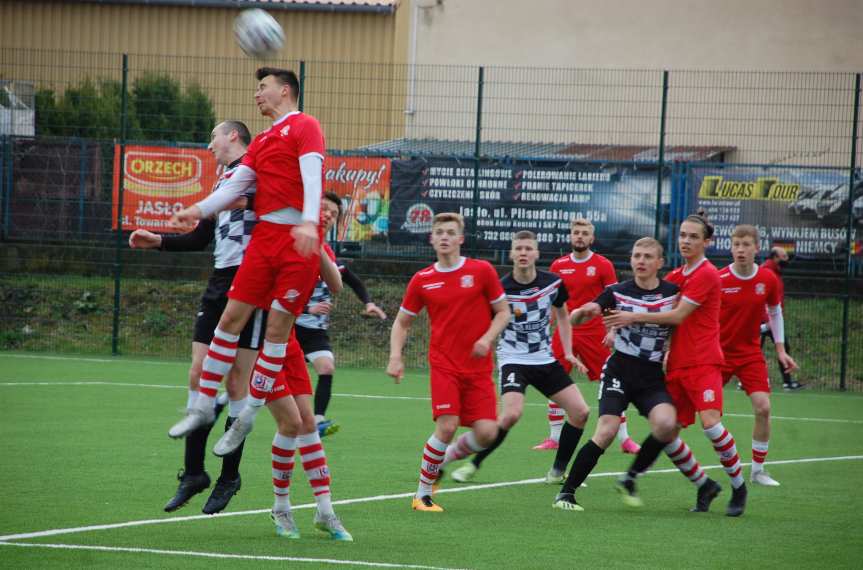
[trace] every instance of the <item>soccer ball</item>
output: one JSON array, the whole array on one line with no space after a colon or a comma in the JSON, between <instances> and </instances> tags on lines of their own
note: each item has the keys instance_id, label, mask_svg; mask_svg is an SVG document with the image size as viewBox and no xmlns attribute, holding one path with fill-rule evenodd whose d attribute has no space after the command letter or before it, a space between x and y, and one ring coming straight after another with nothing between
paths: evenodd
<instances>
[{"instance_id":1,"label":"soccer ball","mask_svg":"<svg viewBox=\"0 0 863 570\"><path fill-rule=\"evenodd\" d=\"M283 30L279 23L268 13L261 9L248 9L241 12L234 21L234 35L239 46L247 55L257 58L265 58L273 55L283 47L285 39Z\"/></svg>"}]
</instances>

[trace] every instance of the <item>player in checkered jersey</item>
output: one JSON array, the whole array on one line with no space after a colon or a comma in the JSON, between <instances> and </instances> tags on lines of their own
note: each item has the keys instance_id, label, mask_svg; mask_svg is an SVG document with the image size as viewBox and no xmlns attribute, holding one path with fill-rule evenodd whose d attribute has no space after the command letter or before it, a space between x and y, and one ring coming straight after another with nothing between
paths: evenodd
<instances>
[{"instance_id":1,"label":"player in checkered jersey","mask_svg":"<svg viewBox=\"0 0 863 570\"><path fill-rule=\"evenodd\" d=\"M748 494L734 437L722 424L723 383L721 370L723 355L720 340L721 281L717 268L704 256L713 234L713 227L702 214L693 214L684 219L678 231L678 247L685 264L666 275L666 280L680 286L681 301L672 311L660 313L636 313L619 311L604 318L605 325L613 327L627 326L637 323L675 326L672 345L668 355L666 385L677 412L679 426L684 428L694 423L698 414L705 435L710 441L731 481L732 496L725 511L728 516L737 517L743 515ZM684 460L692 455L684 443L677 438L664 449L681 471L698 487L695 512L706 512L721 490L720 486L697 469Z\"/></svg>"},{"instance_id":2,"label":"player in checkered jersey","mask_svg":"<svg viewBox=\"0 0 863 570\"><path fill-rule=\"evenodd\" d=\"M760 347L760 326L766 305L770 332L775 340L777 358L785 372L789 373L797 369L797 364L786 352L784 344L784 326L781 303L781 288L774 273L754 263L759 247L759 234L756 227L749 225L737 225L731 235L731 251L734 262L718 272L723 286L720 319L720 338L725 360L722 369L723 382L727 383L735 375L751 400L755 418L752 443L752 459L751 482L767 486L780 486L763 468L767 454L770 431L770 389L767 365Z\"/></svg>"},{"instance_id":3,"label":"player in checkered jersey","mask_svg":"<svg viewBox=\"0 0 863 570\"><path fill-rule=\"evenodd\" d=\"M241 262L256 220L254 212L246 206L220 212L216 217L202 219L192 232L180 235L158 235L142 229L136 230L129 237L130 247L140 249L158 249L164 251L203 251L215 238L214 259L215 267L202 297L195 322L192 346L192 362L189 372L189 391L186 408L191 410L197 398L202 365L215 328L227 302L227 293ZM228 399L228 416L225 426L226 431L237 418L245 403L248 381L266 326L266 312L258 309L239 335L237 360L230 370L226 384ZM191 432L185 441L184 468L179 477L180 483L175 495L164 507L164 511L171 512L183 507L193 496L210 487L210 479L204 468L205 447L208 436L214 424L208 423ZM251 139L248 129L242 122L229 120L219 124L212 130L209 148L219 165L224 167L214 190L232 175L239 164ZM243 451L241 446L235 452L224 457L221 473L211 494L203 508L204 513L213 514L224 510L241 485L239 466Z\"/></svg>"},{"instance_id":4,"label":"player in checkered jersey","mask_svg":"<svg viewBox=\"0 0 863 570\"><path fill-rule=\"evenodd\" d=\"M314 411L318 432L323 437L339 431L340 425L325 416L331 397L335 360L328 332L330 324L330 313L333 307L333 296L324 280L319 280L303 312L297 319L295 326L296 336L305 355L306 360L312 364L318 376L314 397ZM364 305L363 315L386 319L386 313L372 301L362 281L345 264L337 262L344 283L350 287ZM342 203L338 195L331 191L326 191L321 207L328 212L327 221L324 225L324 236L328 233L341 216Z\"/></svg>"},{"instance_id":5,"label":"player in checkered jersey","mask_svg":"<svg viewBox=\"0 0 863 570\"><path fill-rule=\"evenodd\" d=\"M570 442L575 449L589 415L589 409L579 390L553 355L550 346L550 321L553 313L566 347L570 347L571 328L565 303L567 298L566 289L557 275L535 269L539 255L539 248L536 236L532 231L516 232L512 240L510 258L513 262L513 271L501 279L512 314L510 321L500 336L497 349L499 380L503 409L498 426L498 434L491 446L475 455L473 459L453 472L452 478L459 482L466 482L472 479L484 460L499 446L522 415L525 391L530 384L565 411L569 419L564 428L568 436L561 440ZM552 470L556 473L565 470L565 464Z\"/></svg>"},{"instance_id":6,"label":"player in checkered jersey","mask_svg":"<svg viewBox=\"0 0 863 570\"><path fill-rule=\"evenodd\" d=\"M608 259L590 250L595 238L594 225L583 217L572 220L570 233L572 252L555 260L549 270L561 277L568 292L567 308L571 311L594 299L608 286L617 282L614 266ZM584 364L589 381L598 381L602 367L610 353L607 343L607 332L600 317L572 328L571 353ZM553 403L549 402L548 415L551 432L549 437L533 448L538 450L558 448L563 422L563 411ZM577 365L574 358L569 358L564 350L558 327L553 338L552 349L555 356L568 373ZM629 437L625 412L621 417L618 437L623 453L638 453L638 445ZM571 456L562 458L565 464L569 463Z\"/></svg>"},{"instance_id":7,"label":"player in checkered jersey","mask_svg":"<svg viewBox=\"0 0 863 570\"><path fill-rule=\"evenodd\" d=\"M238 167L219 189L203 200L174 214L171 221L178 228L188 228L198 220L226 208L253 187L255 191L254 208L259 219L242 262L228 293L229 300L221 316L204 362L198 398L186 417L169 429L169 437L183 437L213 419L212 403L223 378L236 358L239 334L257 308L270 310L263 347L254 368L253 381L264 393L270 390L284 362L288 338L296 318L302 311L317 281L321 240L320 214L325 143L319 121L298 111L299 81L294 71L265 67L256 71L257 86L255 101L261 114L273 120L272 126L255 137ZM225 449L237 447L251 430L255 417L266 401L250 397L243 411L220 441Z\"/></svg>"},{"instance_id":8,"label":"player in checkered jersey","mask_svg":"<svg viewBox=\"0 0 863 570\"><path fill-rule=\"evenodd\" d=\"M436 263L416 273L409 283L398 315L392 327L387 372L398 384L404 376L403 350L412 323L423 307L427 308L431 330L429 350L431 400L435 430L424 445L417 493L412 502L412 508L419 511L442 512L442 508L432 500L433 487L439 478L441 467L453 460L459 460L485 449L495 441L498 430L495 386L492 377L493 359L491 345L510 320L510 309L496 272L489 262L461 257L460 250L464 237L464 219L459 213L439 213L433 219L430 240L437 257ZM459 425L472 428L451 444Z\"/></svg>"},{"instance_id":9,"label":"player in checkered jersey","mask_svg":"<svg viewBox=\"0 0 863 570\"><path fill-rule=\"evenodd\" d=\"M579 450L569 474L553 504L554 508L572 511L584 511L575 498L575 492L595 467L599 458L613 441L620 425L620 414L632 403L649 422L652 432L645 440L626 475L616 486L629 506L641 506L634 479L646 470L675 436L676 413L666 388L663 361L671 335L671 326L633 324L615 329L614 352L604 364L601 374L599 394L599 419L593 436ZM645 236L634 243L630 260L634 279L609 286L594 300L573 311L570 316L574 324L598 317L604 311L613 310L640 313L661 313L673 310L679 290L677 286L658 278L658 273L664 262L663 248L657 240Z\"/></svg>"}]
</instances>

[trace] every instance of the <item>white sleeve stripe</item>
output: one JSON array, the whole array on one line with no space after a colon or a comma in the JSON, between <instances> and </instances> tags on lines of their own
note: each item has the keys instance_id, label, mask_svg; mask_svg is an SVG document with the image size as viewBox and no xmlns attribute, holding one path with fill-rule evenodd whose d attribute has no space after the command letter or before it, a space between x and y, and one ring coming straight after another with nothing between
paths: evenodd
<instances>
[{"instance_id":1,"label":"white sleeve stripe","mask_svg":"<svg viewBox=\"0 0 863 570\"><path fill-rule=\"evenodd\" d=\"M506 294L504 293L497 298L491 301L490 300L490 304L495 304L501 301L506 299Z\"/></svg>"},{"instance_id":2,"label":"white sleeve stripe","mask_svg":"<svg viewBox=\"0 0 863 570\"><path fill-rule=\"evenodd\" d=\"M323 162L324 158L323 154L316 152L309 152L311 153L306 153L298 157L301 160L306 157L319 157Z\"/></svg>"},{"instance_id":3,"label":"white sleeve stripe","mask_svg":"<svg viewBox=\"0 0 863 570\"><path fill-rule=\"evenodd\" d=\"M412 312L402 306L400 306L399 310L411 316L417 316L417 313Z\"/></svg>"},{"instance_id":4,"label":"white sleeve stripe","mask_svg":"<svg viewBox=\"0 0 863 570\"><path fill-rule=\"evenodd\" d=\"M687 302L696 306L700 306L700 303L697 302L690 298L686 296L684 296L683 295L682 300Z\"/></svg>"}]
</instances>

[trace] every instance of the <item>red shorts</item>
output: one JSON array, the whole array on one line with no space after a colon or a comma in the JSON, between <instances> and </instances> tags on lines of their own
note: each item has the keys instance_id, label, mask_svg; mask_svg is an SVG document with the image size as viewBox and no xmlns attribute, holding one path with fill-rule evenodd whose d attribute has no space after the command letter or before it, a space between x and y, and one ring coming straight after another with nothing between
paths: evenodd
<instances>
[{"instance_id":1,"label":"red shorts","mask_svg":"<svg viewBox=\"0 0 863 570\"><path fill-rule=\"evenodd\" d=\"M270 223L262 221L256 225L240 266L235 276L228 294L229 298L269 310L273 300L277 300L288 311L296 315L300 315L312 292L319 275L319 250L306 259L294 250L294 239L290 231L296 226Z\"/></svg>"},{"instance_id":2,"label":"red shorts","mask_svg":"<svg viewBox=\"0 0 863 570\"><path fill-rule=\"evenodd\" d=\"M728 383L732 376L736 376L740 381L743 388L747 395L751 396L754 392L770 392L770 388L768 372L766 361L762 358L752 359L745 362L731 362L727 360L721 371L724 385Z\"/></svg>"},{"instance_id":3,"label":"red shorts","mask_svg":"<svg viewBox=\"0 0 863 570\"><path fill-rule=\"evenodd\" d=\"M475 421L485 419L496 421L497 415L496 391L491 372L471 373L459 373L432 367L430 374L430 382L433 416L434 420L443 415L454 415L459 416L461 426L471 426Z\"/></svg>"},{"instance_id":4,"label":"red shorts","mask_svg":"<svg viewBox=\"0 0 863 570\"><path fill-rule=\"evenodd\" d=\"M598 381L603 367L611 352L603 343L606 331L598 332L591 331L579 334L573 329L572 342L574 355L578 356L588 369L587 375L590 381ZM552 341L552 350L555 357L569 374L574 366L564 358L563 346L559 334L556 329Z\"/></svg>"},{"instance_id":5,"label":"red shorts","mask_svg":"<svg viewBox=\"0 0 863 570\"><path fill-rule=\"evenodd\" d=\"M721 414L723 407L723 382L720 366L704 365L676 369L667 373L666 378L666 384L667 390L677 411L677 420L681 426L686 427L693 424L695 420L695 413L707 410L718 410Z\"/></svg>"}]
</instances>

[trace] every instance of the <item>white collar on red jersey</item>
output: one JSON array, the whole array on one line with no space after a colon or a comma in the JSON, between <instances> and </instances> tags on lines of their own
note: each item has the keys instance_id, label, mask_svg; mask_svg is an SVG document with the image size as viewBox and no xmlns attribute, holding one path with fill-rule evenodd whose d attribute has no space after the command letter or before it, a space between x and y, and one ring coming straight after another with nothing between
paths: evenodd
<instances>
[{"instance_id":1,"label":"white collar on red jersey","mask_svg":"<svg viewBox=\"0 0 863 570\"><path fill-rule=\"evenodd\" d=\"M584 263L588 261L593 257L594 253L592 250L589 250L589 254L586 258L582 259L579 259L574 256L574 253L570 253L569 257L572 262L577 263Z\"/></svg>"},{"instance_id":2,"label":"white collar on red jersey","mask_svg":"<svg viewBox=\"0 0 863 570\"><path fill-rule=\"evenodd\" d=\"M707 257L702 257L699 261L690 268L688 268L685 264L682 270L682 274L685 276L688 276L698 269L703 263L707 261Z\"/></svg>"},{"instance_id":3,"label":"white collar on red jersey","mask_svg":"<svg viewBox=\"0 0 863 570\"><path fill-rule=\"evenodd\" d=\"M737 273L734 268L733 264L729 265L729 270L737 279L744 280L749 280L754 278L758 273L759 268L758 264L754 264L752 274L748 276L743 276Z\"/></svg>"},{"instance_id":4,"label":"white collar on red jersey","mask_svg":"<svg viewBox=\"0 0 863 570\"><path fill-rule=\"evenodd\" d=\"M285 120L289 117L300 113L300 111L293 111L284 115L275 121L274 121L273 125L274 127L279 124Z\"/></svg>"},{"instance_id":5,"label":"white collar on red jersey","mask_svg":"<svg viewBox=\"0 0 863 570\"><path fill-rule=\"evenodd\" d=\"M434 269L439 272L445 272L443 273L457 271L463 267L465 263L467 258L461 255L458 262L455 266L446 268L440 266L438 262L435 262Z\"/></svg>"}]
</instances>

